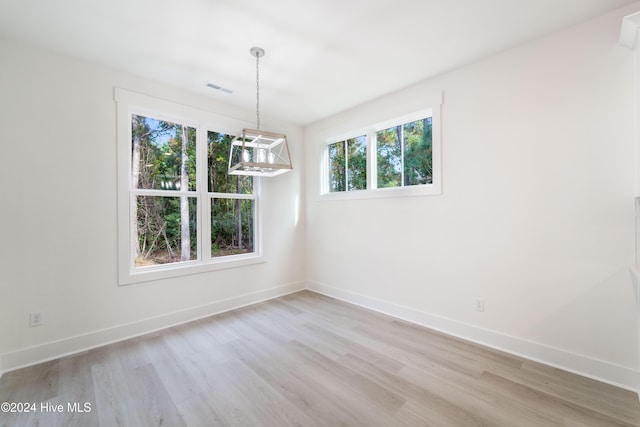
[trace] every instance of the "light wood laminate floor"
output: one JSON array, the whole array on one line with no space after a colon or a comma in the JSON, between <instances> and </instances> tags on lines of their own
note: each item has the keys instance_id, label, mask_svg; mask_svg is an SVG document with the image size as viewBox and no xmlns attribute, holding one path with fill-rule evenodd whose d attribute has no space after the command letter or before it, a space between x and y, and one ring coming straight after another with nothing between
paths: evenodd
<instances>
[{"instance_id":1,"label":"light wood laminate floor","mask_svg":"<svg viewBox=\"0 0 640 427\"><path fill-rule=\"evenodd\" d=\"M640 426L640 404L635 393L470 343L311 292L304 291L176 327L5 374L0 380L0 402L36 403L35 413L0 413L0 426L235 426L518 426L599 426ZM70 411L80 408L91 412Z\"/></svg>"}]
</instances>

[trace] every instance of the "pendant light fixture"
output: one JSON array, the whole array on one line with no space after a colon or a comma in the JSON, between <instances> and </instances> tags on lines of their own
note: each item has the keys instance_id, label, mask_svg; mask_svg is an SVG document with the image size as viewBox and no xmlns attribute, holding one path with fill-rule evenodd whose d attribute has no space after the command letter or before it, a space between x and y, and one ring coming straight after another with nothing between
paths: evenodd
<instances>
[{"instance_id":1,"label":"pendant light fixture","mask_svg":"<svg viewBox=\"0 0 640 427\"><path fill-rule=\"evenodd\" d=\"M257 124L256 129L243 129L241 134L232 141L230 150L228 174L233 175L241 175L264 176L269 177L278 175L292 170L291 159L286 135L278 133L260 131L259 62L260 58L265 55L265 51L259 47L252 47L249 52L256 58L256 118Z\"/></svg>"}]
</instances>

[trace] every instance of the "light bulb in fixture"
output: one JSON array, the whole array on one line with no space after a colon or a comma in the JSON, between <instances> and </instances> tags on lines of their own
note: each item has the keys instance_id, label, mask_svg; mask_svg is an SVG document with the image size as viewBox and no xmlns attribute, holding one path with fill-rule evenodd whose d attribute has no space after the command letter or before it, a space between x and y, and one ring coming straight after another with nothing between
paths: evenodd
<instances>
[{"instance_id":1,"label":"light bulb in fixture","mask_svg":"<svg viewBox=\"0 0 640 427\"><path fill-rule=\"evenodd\" d=\"M259 148L257 154L257 162L260 163L265 163L266 161L266 150L262 148Z\"/></svg>"}]
</instances>

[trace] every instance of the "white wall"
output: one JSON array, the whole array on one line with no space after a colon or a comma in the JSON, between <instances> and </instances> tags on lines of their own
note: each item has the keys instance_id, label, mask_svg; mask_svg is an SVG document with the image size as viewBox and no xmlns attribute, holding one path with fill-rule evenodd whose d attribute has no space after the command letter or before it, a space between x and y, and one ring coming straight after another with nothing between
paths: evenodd
<instances>
[{"instance_id":1,"label":"white wall","mask_svg":"<svg viewBox=\"0 0 640 427\"><path fill-rule=\"evenodd\" d=\"M634 263L634 178L632 52L618 45L622 16L640 9L637 4L450 72L306 127L307 275L309 288L416 321L477 341L631 388L638 387L638 336L635 304L628 266ZM421 98L441 90L444 94L442 129L443 194L426 197L319 201L319 160L323 139L367 120L375 121L402 108L424 108ZM473 311L473 297L485 298L486 312Z\"/></svg>"},{"instance_id":2,"label":"white wall","mask_svg":"<svg viewBox=\"0 0 640 427\"><path fill-rule=\"evenodd\" d=\"M268 263L127 286L117 286L116 133L116 107L112 94L116 86L253 122L255 113L231 108L214 101L100 66L24 45L0 38L0 193L1 197L0 222L2 226L0 252L0 371L82 349L297 289L303 287L303 216L300 210L296 224L296 203L301 200L300 168L266 182L264 202L264 246ZM263 127L285 132L290 138L294 164L302 163L301 128L263 117ZM43 311L45 325L29 329L28 313L32 311Z\"/></svg>"}]
</instances>

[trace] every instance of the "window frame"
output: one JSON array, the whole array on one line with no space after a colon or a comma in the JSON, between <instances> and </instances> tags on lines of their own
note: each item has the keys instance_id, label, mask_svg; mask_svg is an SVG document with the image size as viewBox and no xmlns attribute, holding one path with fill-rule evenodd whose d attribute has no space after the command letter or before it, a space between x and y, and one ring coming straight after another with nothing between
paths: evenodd
<instances>
[{"instance_id":1,"label":"window frame","mask_svg":"<svg viewBox=\"0 0 640 427\"><path fill-rule=\"evenodd\" d=\"M433 100L431 107L416 110L409 113L395 116L394 118L375 122L344 133L338 134L324 140L322 144L319 200L330 200L397 197L425 196L442 194L441 145L441 115L442 93ZM377 188L377 154L376 133L389 128L406 124L431 116L432 120L432 184ZM366 135L367 165L367 188L362 190L338 191L331 192L329 182L329 156L328 149L329 145L362 135Z\"/></svg>"},{"instance_id":2,"label":"window frame","mask_svg":"<svg viewBox=\"0 0 640 427\"><path fill-rule=\"evenodd\" d=\"M261 177L253 177L253 194L209 192L207 181L208 168L207 163L207 132L212 131L232 135L251 125L250 123L170 101L129 91L121 88L115 88L114 97L117 112L118 218L118 284L125 285L261 263L266 261L263 251L262 240ZM132 114L163 120L196 128L196 190L168 190L134 189L132 185L131 142L132 138L131 119ZM136 218L136 197L143 195L173 197L187 196L197 198L197 257L193 260L135 268L134 251L135 239L132 235ZM233 199L250 199L254 201L254 251L250 253L212 257L210 241L211 229L211 200L220 198Z\"/></svg>"}]
</instances>

